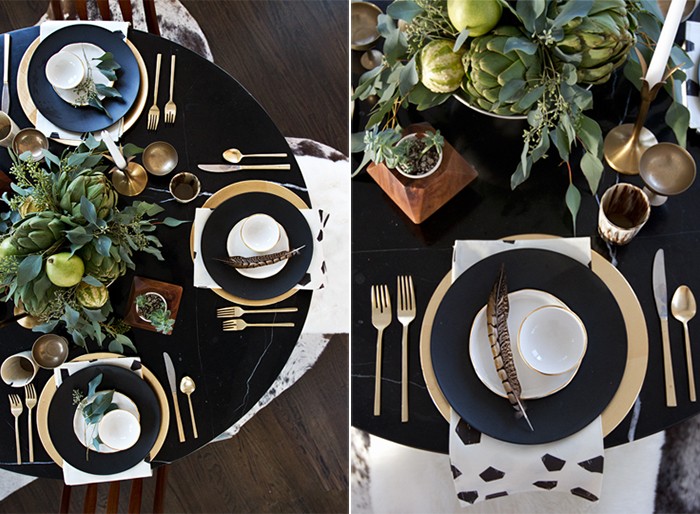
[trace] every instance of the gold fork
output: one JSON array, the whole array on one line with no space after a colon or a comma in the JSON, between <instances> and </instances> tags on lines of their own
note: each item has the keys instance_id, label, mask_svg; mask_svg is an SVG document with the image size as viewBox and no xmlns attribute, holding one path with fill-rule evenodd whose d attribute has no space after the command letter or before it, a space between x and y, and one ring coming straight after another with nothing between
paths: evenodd
<instances>
[{"instance_id":1,"label":"gold fork","mask_svg":"<svg viewBox=\"0 0 700 514\"><path fill-rule=\"evenodd\" d=\"M374 415L379 417L381 409L381 379L382 357L382 343L384 330L391 322L392 317L391 310L391 305L388 287L387 285L372 285L371 290L372 314L372 324L377 330L375 381Z\"/></svg>"},{"instance_id":2,"label":"gold fork","mask_svg":"<svg viewBox=\"0 0 700 514\"><path fill-rule=\"evenodd\" d=\"M15 438L16 448L17 464L21 464L20 438L19 435L18 419L21 414L23 410L22 402L18 394L10 394L9 399L11 407L11 413L15 418Z\"/></svg>"},{"instance_id":3,"label":"gold fork","mask_svg":"<svg viewBox=\"0 0 700 514\"><path fill-rule=\"evenodd\" d=\"M231 319L223 322L223 331L239 331L243 330L248 327L293 327L295 326L293 322L277 323L247 323L241 319Z\"/></svg>"},{"instance_id":4,"label":"gold fork","mask_svg":"<svg viewBox=\"0 0 700 514\"><path fill-rule=\"evenodd\" d=\"M295 312L299 311L297 307L278 308L268 309L249 310L245 310L239 306L228 306L230 307L218 308L217 311L217 318L238 318L245 314L279 313Z\"/></svg>"},{"instance_id":5,"label":"gold fork","mask_svg":"<svg viewBox=\"0 0 700 514\"><path fill-rule=\"evenodd\" d=\"M161 63L162 54L158 53L156 61L155 81L154 88L154 97L153 104L150 108L148 112L148 117L147 130L152 131L156 130L159 122L160 111L157 105L158 92L159 86L159 79Z\"/></svg>"},{"instance_id":6,"label":"gold fork","mask_svg":"<svg viewBox=\"0 0 700 514\"><path fill-rule=\"evenodd\" d=\"M397 281L398 296L397 317L403 326L402 337L402 388L401 421L406 423L409 417L408 410L408 326L415 318L416 314L415 297L412 278L411 276L398 276Z\"/></svg>"},{"instance_id":7,"label":"gold fork","mask_svg":"<svg viewBox=\"0 0 700 514\"><path fill-rule=\"evenodd\" d=\"M167 124L173 124L175 120L176 114L176 105L173 100L173 92L174 84L175 68L176 56L173 54L171 57L171 63L170 86L170 97L168 102L166 103L164 111L164 122Z\"/></svg>"},{"instance_id":8,"label":"gold fork","mask_svg":"<svg viewBox=\"0 0 700 514\"><path fill-rule=\"evenodd\" d=\"M36 406L37 402L37 397L35 388L33 384L27 384L25 387L25 403L28 410L28 426L29 448L29 462L34 462L33 441L32 412L32 409Z\"/></svg>"}]
</instances>

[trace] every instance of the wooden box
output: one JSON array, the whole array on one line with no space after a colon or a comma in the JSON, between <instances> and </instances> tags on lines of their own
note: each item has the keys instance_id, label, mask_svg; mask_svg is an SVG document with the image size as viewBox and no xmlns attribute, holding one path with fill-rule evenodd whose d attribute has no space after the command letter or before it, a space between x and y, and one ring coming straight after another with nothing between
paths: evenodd
<instances>
[{"instance_id":1,"label":"wooden box","mask_svg":"<svg viewBox=\"0 0 700 514\"><path fill-rule=\"evenodd\" d=\"M124 321L132 327L139 328L152 331L156 331L151 323L140 318L136 311L135 300L138 295L148 292L154 292L158 293L164 297L171 312L171 319L176 319L183 290L181 286L138 276L134 276L128 302L126 315L124 317Z\"/></svg>"},{"instance_id":2,"label":"wooden box","mask_svg":"<svg viewBox=\"0 0 700 514\"><path fill-rule=\"evenodd\" d=\"M436 172L424 178L413 179L406 177L395 170L387 168L384 164L371 163L367 169L369 174L385 192L414 223L419 224L423 222L451 199L478 176L477 171L445 140L442 164ZM404 134L435 130L428 123L413 124L405 129Z\"/></svg>"}]
</instances>

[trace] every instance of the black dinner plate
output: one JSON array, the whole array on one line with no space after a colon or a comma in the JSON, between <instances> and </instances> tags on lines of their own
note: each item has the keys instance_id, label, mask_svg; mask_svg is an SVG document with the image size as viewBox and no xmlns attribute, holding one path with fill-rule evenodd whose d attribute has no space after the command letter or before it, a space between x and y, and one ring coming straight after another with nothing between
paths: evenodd
<instances>
[{"instance_id":1,"label":"black dinner plate","mask_svg":"<svg viewBox=\"0 0 700 514\"><path fill-rule=\"evenodd\" d=\"M450 286L437 311L431 334L431 354L434 371L440 387L450 405L472 427L496 439L519 444L540 444L562 439L582 429L595 419L608 405L618 388L626 365L627 349L626 329L621 312L612 294L605 285L588 267L562 254L543 250L521 249L497 254L482 260L467 270ZM503 262L506 270L509 292L530 288L549 292L567 304L584 322L588 336L588 346L578 372L570 384L559 392L541 399L525 401L527 412L535 431L530 430L524 419L515 419L515 411L507 400L492 393L478 378L469 357L469 335L475 315L485 304ZM516 352L517 334L510 333L512 347Z\"/></svg>"},{"instance_id":2,"label":"black dinner plate","mask_svg":"<svg viewBox=\"0 0 700 514\"><path fill-rule=\"evenodd\" d=\"M160 429L161 413L156 394L148 384L134 372L118 366L96 365L77 372L65 378L56 392L51 402L48 413L48 430L57 451L65 461L81 471L97 475L105 475L117 473L130 469L146 457L155 443ZM129 397L136 405L139 411L141 431L140 436L135 445L126 450L108 454L91 451L86 461L86 449L74 433L73 422L77 406L72 401L73 389L79 389L86 395L88 383L100 373L104 375L97 391L113 389Z\"/></svg>"},{"instance_id":3,"label":"black dinner plate","mask_svg":"<svg viewBox=\"0 0 700 514\"><path fill-rule=\"evenodd\" d=\"M305 217L295 205L280 197L267 193L245 193L231 198L215 208L205 224L202 234L201 243L202 258L207 271L220 287L230 294L250 300L263 300L275 297L290 290L299 283L307 272L313 255L313 241L311 231ZM227 250L227 239L230 231L239 221L255 213L268 214L285 228L291 249L304 246L299 255L292 257L278 273L268 278L256 279L243 276L239 272L216 259L225 259L229 256Z\"/></svg>"},{"instance_id":4,"label":"black dinner plate","mask_svg":"<svg viewBox=\"0 0 700 514\"><path fill-rule=\"evenodd\" d=\"M93 132L107 128L125 115L131 107L136 99L139 90L141 78L137 59L125 41L122 32L112 32L100 27L80 24L60 29L46 37L37 47L30 61L28 69L28 84L31 97L39 112L55 125L64 129L77 132ZM83 42L96 44L106 52L111 52L121 67L117 72L117 79L115 86L123 97L104 99L103 104L110 114L112 118L92 107L74 107L59 97L45 76L45 67L49 58L68 44Z\"/></svg>"}]
</instances>

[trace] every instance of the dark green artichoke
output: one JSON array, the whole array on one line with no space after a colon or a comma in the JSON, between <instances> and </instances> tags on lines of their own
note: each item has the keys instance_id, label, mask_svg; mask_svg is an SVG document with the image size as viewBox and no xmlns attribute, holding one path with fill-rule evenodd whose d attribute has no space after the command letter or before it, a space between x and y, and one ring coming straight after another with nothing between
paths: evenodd
<instances>
[{"instance_id":1,"label":"dark green artichoke","mask_svg":"<svg viewBox=\"0 0 700 514\"><path fill-rule=\"evenodd\" d=\"M502 26L485 35L474 39L462 60L466 74L463 89L471 103L487 111L503 115L522 114L530 110L531 105L522 105L520 102L529 90L528 84L536 84L542 75L542 64L538 51L530 55L516 48L505 53L504 49L507 41L512 38L521 38L528 43L532 42L520 29L510 26ZM499 99L503 86L512 81L521 81L524 86L508 99Z\"/></svg>"},{"instance_id":2,"label":"dark green artichoke","mask_svg":"<svg viewBox=\"0 0 700 514\"><path fill-rule=\"evenodd\" d=\"M115 260L112 256L106 257L98 253L96 249L89 243L78 252L84 263L85 267L85 274L93 277L108 286L112 281L121 276L126 272L126 263L120 260Z\"/></svg>"},{"instance_id":3,"label":"dark green artichoke","mask_svg":"<svg viewBox=\"0 0 700 514\"><path fill-rule=\"evenodd\" d=\"M85 196L95 207L98 218L105 219L116 205L118 196L110 181L103 173L91 170L87 170L77 175L72 181L62 178L56 185L55 196L61 208L66 212L76 217L81 217L80 204L81 197Z\"/></svg>"},{"instance_id":4,"label":"dark green artichoke","mask_svg":"<svg viewBox=\"0 0 700 514\"><path fill-rule=\"evenodd\" d=\"M607 81L614 70L625 63L629 52L636 43L635 31L637 24L632 14L628 12L626 0L594 0L591 10L587 16L575 18L563 26L564 39L557 44L555 51L558 57L575 65L579 83L600 84ZM552 4L553 13L550 17L555 18L558 11L567 3L574 0L561 0Z\"/></svg>"},{"instance_id":5,"label":"dark green artichoke","mask_svg":"<svg viewBox=\"0 0 700 514\"><path fill-rule=\"evenodd\" d=\"M18 255L26 255L43 251L51 247L55 242L64 237L65 225L60 219L60 214L50 211L45 211L28 215L14 230L10 237L12 244L16 249Z\"/></svg>"}]
</instances>

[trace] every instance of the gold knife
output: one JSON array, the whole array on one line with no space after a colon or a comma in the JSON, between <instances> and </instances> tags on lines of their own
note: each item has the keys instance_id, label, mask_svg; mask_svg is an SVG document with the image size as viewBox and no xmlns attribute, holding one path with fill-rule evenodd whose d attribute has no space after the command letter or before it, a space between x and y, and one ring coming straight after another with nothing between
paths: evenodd
<instances>
[{"instance_id":1,"label":"gold knife","mask_svg":"<svg viewBox=\"0 0 700 514\"><path fill-rule=\"evenodd\" d=\"M168 380L173 400L178 432L180 442L185 442L185 437L177 396L177 385L174 367L171 359L168 353L164 351L163 356Z\"/></svg>"}]
</instances>

